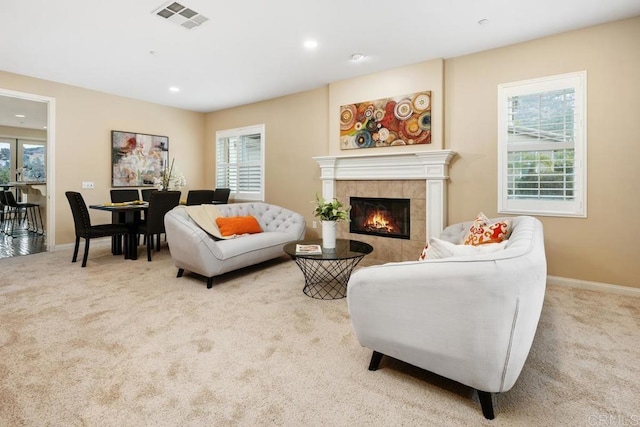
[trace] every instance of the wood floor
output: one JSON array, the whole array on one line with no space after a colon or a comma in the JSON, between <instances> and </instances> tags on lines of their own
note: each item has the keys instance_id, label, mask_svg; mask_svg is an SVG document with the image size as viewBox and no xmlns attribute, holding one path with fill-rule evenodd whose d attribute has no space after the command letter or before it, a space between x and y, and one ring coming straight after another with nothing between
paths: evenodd
<instances>
[{"instance_id":1,"label":"wood floor","mask_svg":"<svg viewBox=\"0 0 640 427\"><path fill-rule=\"evenodd\" d=\"M16 256L27 255L46 251L46 235L37 234L23 229L18 230L14 230L13 237L8 235L4 232L0 232L0 258L7 258Z\"/></svg>"}]
</instances>

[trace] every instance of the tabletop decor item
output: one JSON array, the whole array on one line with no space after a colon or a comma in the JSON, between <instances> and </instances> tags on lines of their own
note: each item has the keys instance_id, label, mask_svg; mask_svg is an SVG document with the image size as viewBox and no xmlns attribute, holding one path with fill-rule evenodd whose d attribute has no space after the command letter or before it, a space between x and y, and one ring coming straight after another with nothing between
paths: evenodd
<instances>
[{"instance_id":1,"label":"tabletop decor item","mask_svg":"<svg viewBox=\"0 0 640 427\"><path fill-rule=\"evenodd\" d=\"M320 218L322 222L322 245L323 249L335 249L336 245L336 225L338 221L349 221L349 208L345 209L340 201L334 198L333 200L328 201L316 194L314 216Z\"/></svg>"},{"instance_id":2,"label":"tabletop decor item","mask_svg":"<svg viewBox=\"0 0 640 427\"><path fill-rule=\"evenodd\" d=\"M154 185L158 190L162 191L175 190L179 190L186 185L186 179L183 174L174 169L174 165L175 159L172 159L171 165L169 168L165 167L162 171L159 176L154 178Z\"/></svg>"}]
</instances>

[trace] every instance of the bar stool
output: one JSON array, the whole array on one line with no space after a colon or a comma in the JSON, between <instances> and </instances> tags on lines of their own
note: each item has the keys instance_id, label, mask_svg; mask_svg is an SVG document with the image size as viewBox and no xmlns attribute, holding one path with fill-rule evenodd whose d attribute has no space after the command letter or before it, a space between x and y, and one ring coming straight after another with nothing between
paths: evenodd
<instances>
[{"instance_id":1,"label":"bar stool","mask_svg":"<svg viewBox=\"0 0 640 427\"><path fill-rule=\"evenodd\" d=\"M0 232L3 233L5 232L5 222L8 220L9 216L9 209L6 203L6 199L4 195L4 190L3 190L1 191L0 192Z\"/></svg>"},{"instance_id":2,"label":"bar stool","mask_svg":"<svg viewBox=\"0 0 640 427\"><path fill-rule=\"evenodd\" d=\"M8 191L4 191L4 198L7 206L9 206L10 217L12 213L11 224L11 234L13 236L17 220L18 225L26 223L27 231L39 234L44 234L44 227L41 215L40 205L36 203L26 202L17 202L12 192Z\"/></svg>"}]
</instances>

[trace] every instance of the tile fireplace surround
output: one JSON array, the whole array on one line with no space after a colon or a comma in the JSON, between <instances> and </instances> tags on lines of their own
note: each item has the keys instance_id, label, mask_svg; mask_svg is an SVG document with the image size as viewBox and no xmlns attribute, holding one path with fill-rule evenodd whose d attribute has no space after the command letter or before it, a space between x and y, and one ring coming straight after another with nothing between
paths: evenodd
<instances>
[{"instance_id":1,"label":"tile fireplace surround","mask_svg":"<svg viewBox=\"0 0 640 427\"><path fill-rule=\"evenodd\" d=\"M439 236L444 227L446 219L446 191L449 161L456 155L451 149L411 153L313 157L321 167L322 195L325 199L336 198L349 207L350 197L370 197L409 198L411 205L411 232L409 240L349 233L348 223L338 223L338 237L363 241L372 245L375 251L369 256L381 262L417 260L428 238Z\"/></svg>"}]
</instances>

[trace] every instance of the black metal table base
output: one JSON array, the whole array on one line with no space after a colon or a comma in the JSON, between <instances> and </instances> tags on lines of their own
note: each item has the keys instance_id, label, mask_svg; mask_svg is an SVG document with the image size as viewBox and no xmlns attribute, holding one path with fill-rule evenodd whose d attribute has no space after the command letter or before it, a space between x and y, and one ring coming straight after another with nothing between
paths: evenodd
<instances>
[{"instance_id":1,"label":"black metal table base","mask_svg":"<svg viewBox=\"0 0 640 427\"><path fill-rule=\"evenodd\" d=\"M295 257L295 261L303 273L305 280L305 284L303 291L307 296L318 299L338 299L346 297L347 285L352 271L364 256L364 255L348 259L328 260Z\"/></svg>"}]
</instances>

